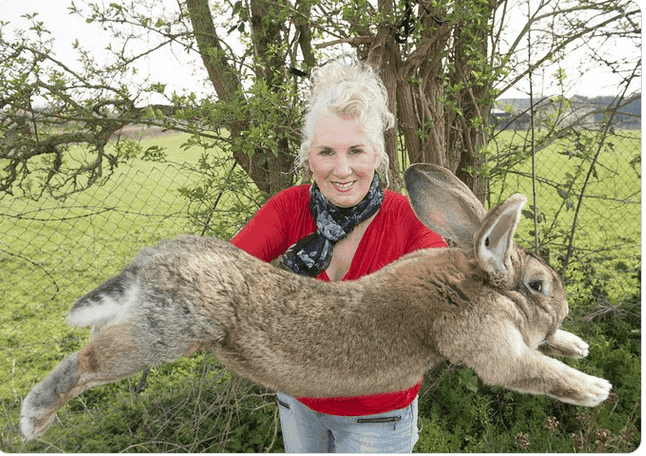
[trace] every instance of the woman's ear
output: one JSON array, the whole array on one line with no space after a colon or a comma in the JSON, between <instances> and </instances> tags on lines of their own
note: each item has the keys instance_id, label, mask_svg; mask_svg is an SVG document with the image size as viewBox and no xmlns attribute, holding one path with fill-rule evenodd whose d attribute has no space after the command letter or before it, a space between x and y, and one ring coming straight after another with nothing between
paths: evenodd
<instances>
[{"instance_id":1,"label":"woman's ear","mask_svg":"<svg viewBox=\"0 0 646 456\"><path fill-rule=\"evenodd\" d=\"M375 157L374 167L375 173L378 173L382 163L382 159L381 154L380 154L375 151L374 153Z\"/></svg>"}]
</instances>

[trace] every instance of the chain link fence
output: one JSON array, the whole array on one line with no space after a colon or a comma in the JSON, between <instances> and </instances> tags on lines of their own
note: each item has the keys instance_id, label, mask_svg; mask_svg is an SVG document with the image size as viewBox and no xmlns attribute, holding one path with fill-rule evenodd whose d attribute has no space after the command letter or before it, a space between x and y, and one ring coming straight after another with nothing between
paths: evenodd
<instances>
[{"instance_id":1,"label":"chain link fence","mask_svg":"<svg viewBox=\"0 0 646 456\"><path fill-rule=\"evenodd\" d=\"M514 193L523 193L528 199L517 234L517 240L532 249L536 249L566 279L567 290L575 299L592 301L609 309L620 310L626 301L639 302L641 278L641 133L635 130L604 130L585 129L556 140L548 136L537 135L532 145L528 131L505 132L488 145L494 152L491 156L492 176L489 183L489 202L494 205ZM532 146L536 151L535 158L531 158ZM514 160L510 159L509 151L513 151Z\"/></svg>"},{"instance_id":2,"label":"chain link fence","mask_svg":"<svg viewBox=\"0 0 646 456\"><path fill-rule=\"evenodd\" d=\"M38 374L31 369L34 362L58 357L58 351L62 354L83 335L69 331L63 319L71 304L83 294L123 268L140 248L177 234L191 231L187 213L187 202L176 189L196 183L198 175L184 166L172 164L145 164L139 167L125 167L102 186L96 186L85 192L74 194L62 200L44 198L38 201L25 198L5 196L0 199L0 342L1 357L0 368L1 400L6 403L15 402L27 393ZM52 353L52 344L58 348Z\"/></svg>"},{"instance_id":3,"label":"chain link fence","mask_svg":"<svg viewBox=\"0 0 646 456\"><path fill-rule=\"evenodd\" d=\"M176 163L142 163L119 170L106 184L59 200L45 198L38 201L8 196L0 197L0 352L0 400L2 404L3 430L17 436L17 411L24 396L42 378L44 365L54 366L64 356L76 350L87 341L87 330L71 329L64 322L65 315L75 300L123 268L140 248L181 233L200 232L189 214L189 201L181 195L180 188L198 186L202 177L198 170ZM576 213L578 217L571 267L577 268L600 283L587 285L601 287L603 280L613 281L612 290L604 295L610 305L617 305L617 299L640 288L641 214L640 133L619 131L598 158L591 180L584 190L582 178L591 168L588 159L578 161L567 153L573 145L563 145L539 159L535 184L539 203L534 207L531 162L525 159L491 178L492 204L516 191L529 197L527 217L518 231L530 243L535 229L534 214L538 214L540 245L554 267L568 251L568 235ZM498 144L502 153L512 148L518 139L510 138ZM603 274L592 277L589 270L601 267L607 261L612 263ZM583 281L581 293L590 292Z\"/></svg>"}]
</instances>

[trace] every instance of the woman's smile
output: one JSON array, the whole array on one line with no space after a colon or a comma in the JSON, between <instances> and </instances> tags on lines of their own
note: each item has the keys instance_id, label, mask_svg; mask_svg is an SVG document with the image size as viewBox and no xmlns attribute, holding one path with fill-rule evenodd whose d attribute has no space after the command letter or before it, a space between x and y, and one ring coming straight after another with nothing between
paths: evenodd
<instances>
[{"instance_id":1,"label":"woman's smile","mask_svg":"<svg viewBox=\"0 0 646 456\"><path fill-rule=\"evenodd\" d=\"M338 191L342 192L346 192L350 190L352 186L356 181L352 181L348 182L344 182L346 183L338 182L332 182L332 183Z\"/></svg>"}]
</instances>

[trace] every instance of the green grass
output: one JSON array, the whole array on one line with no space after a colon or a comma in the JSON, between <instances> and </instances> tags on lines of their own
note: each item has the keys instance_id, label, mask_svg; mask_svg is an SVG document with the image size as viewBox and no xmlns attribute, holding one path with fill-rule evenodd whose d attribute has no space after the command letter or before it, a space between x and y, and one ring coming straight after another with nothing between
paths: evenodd
<instances>
[{"instance_id":1,"label":"green grass","mask_svg":"<svg viewBox=\"0 0 646 456\"><path fill-rule=\"evenodd\" d=\"M16 433L21 399L61 358L81 348L87 341L89 330L70 328L63 320L72 302L127 265L138 249L179 233L196 231L186 215L188 202L177 189L199 181L197 174L174 165L136 160L130 165L121 167L108 183L60 201L45 198L39 201L6 197L0 198L0 296L0 346L4 355L0 361L0 450L12 452L158 452L283 451L274 396L222 368L213 354L201 354L153 369L144 394L133 393L138 376L92 389L71 401L59 411L57 419L42 439L26 443ZM629 162L640 142L639 133L630 133L622 141L629 154L605 152L589 194L604 198L586 198L575 239L576 260L572 265L567 288L572 314L563 325L589 342L592 350L588 359L566 361L582 371L609 379L614 385L612 400L592 410L568 405L546 397L528 396L486 386L467 368L443 365L428 374L420 396L420 438L416 452L630 452L640 444L641 365L640 320L620 312L640 308L640 280L631 277L641 265L638 249L641 230L639 204L620 204L614 200L640 199L640 182ZM551 185L539 185L539 210L545 217L538 230L553 265L557 266L563 250L563 233L571 223L571 210L560 208L564 201ZM559 154L557 143L539 156L539 176L554 182L563 182L578 163ZM143 144L166 147L169 162L198 163L202 149L181 150L184 135L148 139ZM496 199L518 191L531 196L531 179L509 173L504 181L494 181ZM531 241L532 222L524 219L517 233L525 246ZM526 161L516 168L526 174L529 166ZM511 144L517 138L500 138ZM598 312L612 305L613 311Z\"/></svg>"}]
</instances>

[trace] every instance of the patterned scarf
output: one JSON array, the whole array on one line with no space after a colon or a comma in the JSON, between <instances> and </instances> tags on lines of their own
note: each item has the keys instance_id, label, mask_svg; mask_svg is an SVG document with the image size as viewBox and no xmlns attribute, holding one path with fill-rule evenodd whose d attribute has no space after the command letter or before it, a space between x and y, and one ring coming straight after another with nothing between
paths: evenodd
<instances>
[{"instance_id":1,"label":"patterned scarf","mask_svg":"<svg viewBox=\"0 0 646 456\"><path fill-rule=\"evenodd\" d=\"M281 267L301 275L316 277L329 266L335 244L349 235L356 225L368 219L378 211L383 201L384 195L382 190L379 186L379 177L375 172L369 191L362 201L352 208L340 208L328 202L321 193L316 183L313 183L310 189L310 210L315 220L317 231L299 240L286 251L279 261Z\"/></svg>"}]
</instances>

